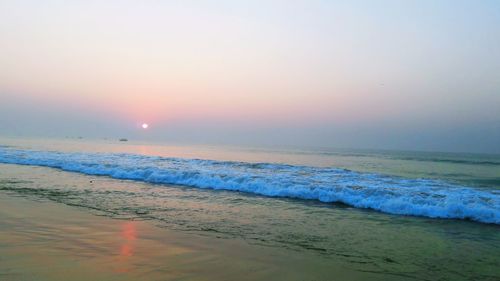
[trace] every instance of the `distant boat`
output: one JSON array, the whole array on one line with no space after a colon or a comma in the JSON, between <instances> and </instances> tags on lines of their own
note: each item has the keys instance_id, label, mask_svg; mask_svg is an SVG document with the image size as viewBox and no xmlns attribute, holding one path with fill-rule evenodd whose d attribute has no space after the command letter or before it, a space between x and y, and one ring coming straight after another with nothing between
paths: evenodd
<instances>
[{"instance_id":1,"label":"distant boat","mask_svg":"<svg viewBox=\"0 0 500 281\"><path fill-rule=\"evenodd\" d=\"M125 138L124 138L119 139L120 142L125 142L129 140Z\"/></svg>"}]
</instances>

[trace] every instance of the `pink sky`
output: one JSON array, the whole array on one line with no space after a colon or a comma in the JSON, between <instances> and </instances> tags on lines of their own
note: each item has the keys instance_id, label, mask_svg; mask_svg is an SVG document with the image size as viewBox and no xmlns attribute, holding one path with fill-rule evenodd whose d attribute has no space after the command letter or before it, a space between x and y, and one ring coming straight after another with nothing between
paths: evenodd
<instances>
[{"instance_id":1,"label":"pink sky","mask_svg":"<svg viewBox=\"0 0 500 281\"><path fill-rule=\"evenodd\" d=\"M490 127L500 120L500 83L498 78L500 41L498 5L492 2L477 3L445 1L439 3L414 1L403 5L390 1L383 4L310 1L253 1L249 3L219 0L209 4L192 1L85 1L68 3L63 1L5 1L0 4L0 108L24 124L42 114L49 124L48 110L55 116L75 115L78 123L95 122L97 118L121 128L135 128L138 123L149 122L152 129L189 125L195 129L198 123L211 128L244 127L251 131L261 128L294 128L332 131L326 139L312 142L336 146L334 130L341 127L376 130L389 126L397 136L410 129L431 135L437 130L434 126L451 128L469 126L487 135L497 127ZM10 131L12 127L3 116L0 127Z\"/></svg>"}]
</instances>

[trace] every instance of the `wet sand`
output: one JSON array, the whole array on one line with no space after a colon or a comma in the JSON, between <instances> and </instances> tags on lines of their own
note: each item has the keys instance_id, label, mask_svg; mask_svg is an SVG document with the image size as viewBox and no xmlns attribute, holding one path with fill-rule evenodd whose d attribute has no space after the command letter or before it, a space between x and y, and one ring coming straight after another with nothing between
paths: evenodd
<instances>
[{"instance_id":1,"label":"wet sand","mask_svg":"<svg viewBox=\"0 0 500 281\"><path fill-rule=\"evenodd\" d=\"M244 241L235 239L219 239L160 228L147 221L122 220L91 214L85 209L42 200L18 197L12 194L0 193L0 280L53 280L250 280L367 280L375 277L368 274L351 271L331 263L327 263L313 256L293 254L285 250L248 244Z\"/></svg>"}]
</instances>

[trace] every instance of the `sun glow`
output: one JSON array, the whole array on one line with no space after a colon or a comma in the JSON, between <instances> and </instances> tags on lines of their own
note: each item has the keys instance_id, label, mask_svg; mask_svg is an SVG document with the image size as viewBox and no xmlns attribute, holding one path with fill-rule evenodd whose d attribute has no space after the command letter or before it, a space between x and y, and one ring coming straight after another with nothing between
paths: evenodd
<instances>
[{"instance_id":1,"label":"sun glow","mask_svg":"<svg viewBox=\"0 0 500 281\"><path fill-rule=\"evenodd\" d=\"M143 123L142 126L143 129L146 129L150 126L146 123Z\"/></svg>"}]
</instances>

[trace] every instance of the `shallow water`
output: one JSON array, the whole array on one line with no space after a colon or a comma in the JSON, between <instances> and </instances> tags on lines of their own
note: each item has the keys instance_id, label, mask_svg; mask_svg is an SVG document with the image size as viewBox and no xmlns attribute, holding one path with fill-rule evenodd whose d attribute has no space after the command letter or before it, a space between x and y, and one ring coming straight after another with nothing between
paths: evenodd
<instances>
[{"instance_id":1,"label":"shallow water","mask_svg":"<svg viewBox=\"0 0 500 281\"><path fill-rule=\"evenodd\" d=\"M342 204L289 198L278 198L225 190L214 190L161 183L156 184L69 172L43 167L0 164L0 191L11 195L47 199L69 205L85 207L90 211L118 218L147 220L159 226L187 233L221 239L242 239L248 244L289 251L293 256L312 255L323 263L339 265L353 272L372 273L381 280L392 278L413 280L500 280L500 226L458 219L439 219L389 214ZM458 186L476 192L487 192L496 198L498 186L494 184L498 179L498 160L495 156L459 155L434 155L420 154L409 156L402 153L395 155L388 153L332 152L328 153L268 151L234 148L166 146L146 144L121 144L85 141L3 143L25 152L24 159L31 161L35 159L67 159L70 152L80 152L94 160L106 153L129 153L159 157L176 157L178 161L195 158L238 161L242 165L258 162L328 167L353 170L357 173L376 173L375 185L380 184L380 178L390 177L396 185L403 181L438 184L441 189L447 192L446 186ZM122 158L114 158L108 164L123 164ZM185 166L206 172L207 166ZM39 155L26 152L33 149L43 152ZM492 211L498 211L498 206L492 204ZM441 167L431 174L432 167ZM135 161L139 167L145 163ZM289 166L277 166L285 169Z\"/></svg>"},{"instance_id":2,"label":"shallow water","mask_svg":"<svg viewBox=\"0 0 500 281\"><path fill-rule=\"evenodd\" d=\"M193 281L270 280L298 281L307 280L330 280L332 275L341 280L358 280L377 279L377 274L356 272L312 255L290 255L288 250L246 244L242 239L220 239L208 237L156 227L148 221L125 219L116 219L105 217L102 212L96 212L99 216L90 213L84 208L79 208L52 202L41 197L27 197L0 192L0 281L77 281L146 280L150 281L187 280Z\"/></svg>"},{"instance_id":3,"label":"shallow water","mask_svg":"<svg viewBox=\"0 0 500 281\"><path fill-rule=\"evenodd\" d=\"M278 249L288 249L293 256L312 255L324 263L339 264L351 271L375 273L382 280L396 276L401 279L434 280L495 280L500 277L497 266L500 262L500 226L460 220L447 220L391 215L346 206L310 201L271 198L230 191L215 191L177 186L157 185L70 173L42 167L7 165L1 164L0 169L0 191L11 195L47 199L69 205L88 208L92 212L116 218L147 220L161 227L193 234L222 239L242 239L249 244Z\"/></svg>"},{"instance_id":4,"label":"shallow water","mask_svg":"<svg viewBox=\"0 0 500 281\"><path fill-rule=\"evenodd\" d=\"M187 159L199 159L246 162L251 163L278 163L319 167L330 167L346 169L361 172L368 172L412 178L426 178L442 180L461 185L500 189L500 155L495 155L460 153L422 152L368 150L305 148L258 148L226 146L187 145L169 144L154 142L119 142L115 140L57 139L25 139L0 137L0 145L6 145L21 149L47 151L97 153L125 153L151 156L172 157Z\"/></svg>"},{"instance_id":5,"label":"shallow water","mask_svg":"<svg viewBox=\"0 0 500 281\"><path fill-rule=\"evenodd\" d=\"M451 173L435 173L440 177L428 178L415 177L421 172L416 171L413 177L394 174L389 169L373 172L350 170L345 168L299 164L278 163L278 158L273 162L249 162L248 154L255 157L265 152L252 150L233 150L234 158L240 151L239 161L194 159L183 157L171 157L115 152L128 147L107 145L111 152L72 152L69 145L61 145L62 149L55 150L51 147L38 150L24 147L18 145L0 147L0 163L17 164L49 167L92 175L107 176L118 179L128 179L157 184L171 184L210 189L218 189L238 191L274 197L283 197L343 203L353 207L366 208L393 214L422 216L436 218L468 219L480 222L500 224L500 190L495 186L484 186L485 182L494 183L495 179L484 177L474 185L447 176ZM338 161L339 155L356 158L358 162L365 164L378 159L382 163L389 157L407 162L404 166L411 166L423 162L444 163L452 168L458 165L476 165L497 168L500 164L494 158L460 157L460 155L446 155L436 154L429 159L429 154L401 153L391 156L387 153L372 155L369 161L363 161L366 155L352 152L342 154L330 152L318 154L300 151L286 154L291 157L306 155L302 163L327 155L328 159ZM203 148L204 153L225 152L223 148L212 149ZM104 149L95 143L85 142L92 148ZM166 154L171 147L162 146ZM464 168L463 173L475 173ZM274 153L268 153L267 157L272 157ZM285 152L274 152L281 155Z\"/></svg>"}]
</instances>

